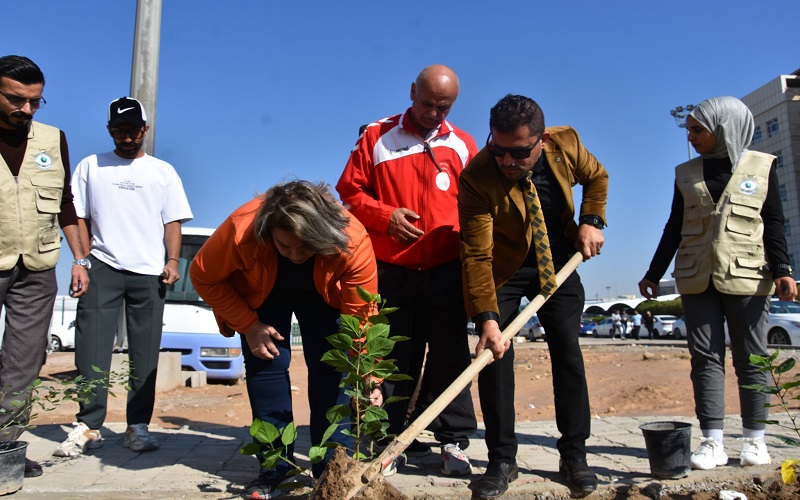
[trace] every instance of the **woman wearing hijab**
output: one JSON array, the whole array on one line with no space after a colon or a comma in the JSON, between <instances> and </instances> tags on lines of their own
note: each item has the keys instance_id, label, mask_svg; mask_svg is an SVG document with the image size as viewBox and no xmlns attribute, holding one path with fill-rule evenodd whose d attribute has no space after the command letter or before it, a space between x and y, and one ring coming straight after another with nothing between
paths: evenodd
<instances>
[{"instance_id":1,"label":"woman wearing hijab","mask_svg":"<svg viewBox=\"0 0 800 500\"><path fill-rule=\"evenodd\" d=\"M794 300L797 294L796 283L792 277L785 237L783 212L778 190L775 156L748 150L754 130L753 114L742 102L732 96L705 100L692 110L686 121L689 141L700 156L676 167L676 179L671 213L648 271L639 283L640 293L649 300L657 296L657 285L677 251L673 276L682 299L691 356L691 378L694 391L695 409L702 433L701 444L691 457L693 469L708 469L727 464L728 457L723 447L725 334L725 321L728 327L733 364L738 379L742 431L740 461L741 466L768 464L770 459L764 440L765 424L758 421L767 418L768 395L741 388L745 384L768 384L768 375L749 364L749 354L766 355L766 324L770 297L775 289L782 300Z\"/></svg>"},{"instance_id":2,"label":"woman wearing hijab","mask_svg":"<svg viewBox=\"0 0 800 500\"><path fill-rule=\"evenodd\" d=\"M377 267L370 239L363 225L334 200L326 185L295 181L276 186L234 211L216 230L199 251L190 268L191 280L197 292L213 310L222 335L240 334L246 370L246 382L253 417L273 424L280 429L293 421L289 364L291 357L290 336L292 313L298 318L303 342L303 353L308 369L308 402L310 409L310 431L312 443L319 444L328 425L325 414L328 408L349 401L339 385L342 376L320 359L331 347L324 337L337 333L339 314L364 314L365 303L357 294L358 286L377 294ZM282 462L273 470L261 470L259 476L246 487L246 497L256 499L270 498L288 471L288 465ZM326 466L324 462L312 465L314 476L319 477ZM331 441L350 444L340 431L331 436ZM375 405L383 402L377 389L373 395Z\"/></svg>"}]
</instances>

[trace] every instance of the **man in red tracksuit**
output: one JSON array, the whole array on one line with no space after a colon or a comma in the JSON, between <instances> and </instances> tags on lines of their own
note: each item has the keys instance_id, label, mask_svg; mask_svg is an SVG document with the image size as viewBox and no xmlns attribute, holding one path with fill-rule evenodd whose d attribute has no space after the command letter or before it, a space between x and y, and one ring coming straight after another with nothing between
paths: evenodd
<instances>
[{"instance_id":1,"label":"man in red tracksuit","mask_svg":"<svg viewBox=\"0 0 800 500\"><path fill-rule=\"evenodd\" d=\"M459 174L477 151L474 139L445 120L459 93L459 80L451 68L441 65L432 65L424 68L410 88L411 107L403 113L369 124L359 138L336 188L342 200L369 231L378 263L380 292L390 306L400 308L389 317L392 334L410 337L408 341L398 342L389 357L396 359L399 372L413 377L410 381L384 381L384 399L394 396L411 397L418 383L427 345L428 352L415 411L418 415L456 379L470 363L462 289L457 194ZM471 474L471 465L464 451L477 425L468 385L429 427L442 446L442 473L448 475ZM409 400L387 405L390 435L404 431ZM415 440L405 451L410 456L424 456L431 452L430 447Z\"/></svg>"}]
</instances>

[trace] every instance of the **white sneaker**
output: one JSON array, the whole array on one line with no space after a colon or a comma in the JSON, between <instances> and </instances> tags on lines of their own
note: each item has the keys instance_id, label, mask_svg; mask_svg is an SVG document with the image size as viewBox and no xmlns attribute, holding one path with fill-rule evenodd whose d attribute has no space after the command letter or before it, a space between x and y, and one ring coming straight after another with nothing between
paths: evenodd
<instances>
[{"instance_id":1,"label":"white sneaker","mask_svg":"<svg viewBox=\"0 0 800 500\"><path fill-rule=\"evenodd\" d=\"M770 464L771 460L765 443L759 438L741 438L739 439L742 443L742 450L740 456L740 465L742 466L763 465Z\"/></svg>"},{"instance_id":2,"label":"white sneaker","mask_svg":"<svg viewBox=\"0 0 800 500\"><path fill-rule=\"evenodd\" d=\"M472 468L468 457L464 451L462 451L457 443L452 443L443 445L441 451L442 465L441 470L442 474L449 476L460 476L472 474Z\"/></svg>"},{"instance_id":3,"label":"white sneaker","mask_svg":"<svg viewBox=\"0 0 800 500\"><path fill-rule=\"evenodd\" d=\"M383 476L386 477L396 474L398 468L407 464L407 456L402 452L398 457L393 460L382 472Z\"/></svg>"},{"instance_id":4,"label":"white sneaker","mask_svg":"<svg viewBox=\"0 0 800 500\"><path fill-rule=\"evenodd\" d=\"M99 430L92 430L85 424L81 422L76 422L72 431L70 431L66 440L53 452L53 456L62 457L76 457L81 455L88 449L95 449L103 446L103 439Z\"/></svg>"},{"instance_id":5,"label":"white sneaker","mask_svg":"<svg viewBox=\"0 0 800 500\"><path fill-rule=\"evenodd\" d=\"M125 431L124 447L132 449L130 450L139 452L143 451L150 451L158 449L160 446L156 439L148 432L148 425L144 423L129 425Z\"/></svg>"},{"instance_id":6,"label":"white sneaker","mask_svg":"<svg viewBox=\"0 0 800 500\"><path fill-rule=\"evenodd\" d=\"M728 461L728 457L725 452L723 445L712 438L702 438L701 443L697 450L691 455L691 464L693 469L707 470L715 468L717 466L726 465Z\"/></svg>"}]
</instances>

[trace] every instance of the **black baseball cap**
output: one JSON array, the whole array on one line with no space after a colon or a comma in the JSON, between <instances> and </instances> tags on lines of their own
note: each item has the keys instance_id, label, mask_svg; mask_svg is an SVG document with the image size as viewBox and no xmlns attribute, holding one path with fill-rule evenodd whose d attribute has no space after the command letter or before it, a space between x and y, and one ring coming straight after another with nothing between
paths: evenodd
<instances>
[{"instance_id":1,"label":"black baseball cap","mask_svg":"<svg viewBox=\"0 0 800 500\"><path fill-rule=\"evenodd\" d=\"M140 127L145 125L146 121L146 116L145 111L141 103L136 99L129 97L121 97L111 102L108 117L108 126L112 127L124 123L128 123Z\"/></svg>"}]
</instances>

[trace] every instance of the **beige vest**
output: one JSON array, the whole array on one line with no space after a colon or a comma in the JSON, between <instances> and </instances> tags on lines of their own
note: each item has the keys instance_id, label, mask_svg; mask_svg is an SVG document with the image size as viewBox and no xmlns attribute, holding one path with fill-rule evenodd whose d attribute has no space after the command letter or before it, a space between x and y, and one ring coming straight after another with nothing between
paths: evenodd
<instances>
[{"instance_id":1,"label":"beige vest","mask_svg":"<svg viewBox=\"0 0 800 500\"><path fill-rule=\"evenodd\" d=\"M674 276L680 294L696 294L705 292L711 279L718 292L734 295L769 295L772 291L771 273L766 269L767 264L763 242L763 223L760 213L767 194L770 168L775 156L749 150L741 158L716 206L703 181L703 158L697 158L676 167L676 182L684 200L684 216L681 234L682 238L676 257Z\"/></svg>"},{"instance_id":2,"label":"beige vest","mask_svg":"<svg viewBox=\"0 0 800 500\"><path fill-rule=\"evenodd\" d=\"M57 216L60 211L65 175L60 148L60 131L56 128L37 122L32 122L28 136L27 147L18 177L14 177L0 154L0 270L9 270L15 265L21 254L25 268L36 271L47 270L57 265L61 243L60 232Z\"/></svg>"}]
</instances>

